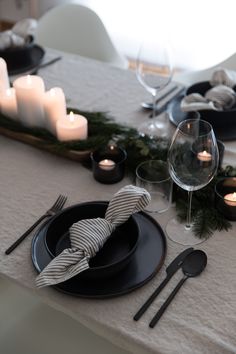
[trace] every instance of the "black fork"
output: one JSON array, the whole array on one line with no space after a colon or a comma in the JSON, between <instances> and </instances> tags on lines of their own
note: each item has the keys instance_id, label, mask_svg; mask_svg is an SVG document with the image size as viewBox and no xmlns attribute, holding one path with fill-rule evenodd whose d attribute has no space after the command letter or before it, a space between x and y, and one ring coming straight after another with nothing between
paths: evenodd
<instances>
[{"instance_id":1,"label":"black fork","mask_svg":"<svg viewBox=\"0 0 236 354\"><path fill-rule=\"evenodd\" d=\"M63 208L64 205L67 199L68 198L62 195L59 195L59 196L55 202L51 207L51 208L46 211L46 213L41 216L30 228L13 243L5 252L5 254L9 254L26 238L34 229L41 221L48 217L50 217L54 215Z\"/></svg>"}]
</instances>

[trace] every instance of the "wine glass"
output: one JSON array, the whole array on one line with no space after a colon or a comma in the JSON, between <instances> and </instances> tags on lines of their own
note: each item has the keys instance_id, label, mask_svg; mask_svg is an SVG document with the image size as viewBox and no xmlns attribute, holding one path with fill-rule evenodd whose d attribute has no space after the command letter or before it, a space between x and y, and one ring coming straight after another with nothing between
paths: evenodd
<instances>
[{"instance_id":1,"label":"wine glass","mask_svg":"<svg viewBox=\"0 0 236 354\"><path fill-rule=\"evenodd\" d=\"M153 110L150 120L141 124L138 130L143 135L147 135L151 137L165 137L167 134L166 124L163 122L155 118L157 114L156 107L156 101L157 93L164 88L170 83L173 73L171 51L169 43L161 38L154 38L153 41L147 40L142 43L139 50L136 63L136 76L139 81L148 92L152 94Z\"/></svg>"},{"instance_id":2,"label":"wine glass","mask_svg":"<svg viewBox=\"0 0 236 354\"><path fill-rule=\"evenodd\" d=\"M170 220L167 225L166 229L168 237L172 240L183 245L193 245L203 242L204 240L196 237L192 231L191 212L192 192L200 189L207 185L213 178L217 170L219 157L217 143L212 126L206 121L199 119L189 119L181 122L174 133L168 154L168 163L170 176L177 185L187 191L188 191L188 207L186 224L181 224L175 219Z\"/></svg>"}]
</instances>

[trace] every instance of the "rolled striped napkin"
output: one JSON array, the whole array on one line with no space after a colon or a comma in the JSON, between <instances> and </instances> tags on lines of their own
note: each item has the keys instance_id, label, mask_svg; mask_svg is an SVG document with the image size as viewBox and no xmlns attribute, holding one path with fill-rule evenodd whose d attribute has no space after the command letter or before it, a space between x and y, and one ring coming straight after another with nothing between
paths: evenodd
<instances>
[{"instance_id":1,"label":"rolled striped napkin","mask_svg":"<svg viewBox=\"0 0 236 354\"><path fill-rule=\"evenodd\" d=\"M110 201L104 218L89 219L81 220L71 226L70 231L71 248L66 249L59 255L52 260L38 276L36 279L36 283L37 287L41 287L58 284L71 278L83 271L89 268L89 262L90 258L95 256L98 251L102 248L104 244L116 227L126 222L131 215L142 210L147 206L151 199L150 194L144 189L132 185L128 185L119 190Z\"/></svg>"},{"instance_id":2,"label":"rolled striped napkin","mask_svg":"<svg viewBox=\"0 0 236 354\"><path fill-rule=\"evenodd\" d=\"M186 96L183 99L180 106L182 111L187 112L192 111L207 110L211 110L222 111L230 109L236 104L236 94L233 88L236 84L236 72L220 68L212 73L212 78L210 79L210 83L213 87L206 92L204 96L198 93L193 93Z\"/></svg>"}]
</instances>

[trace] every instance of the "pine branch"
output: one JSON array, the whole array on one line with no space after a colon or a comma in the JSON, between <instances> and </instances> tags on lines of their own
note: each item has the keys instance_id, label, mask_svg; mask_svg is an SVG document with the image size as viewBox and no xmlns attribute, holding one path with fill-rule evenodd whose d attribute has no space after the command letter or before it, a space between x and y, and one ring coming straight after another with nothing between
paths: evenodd
<instances>
[{"instance_id":1,"label":"pine branch","mask_svg":"<svg viewBox=\"0 0 236 354\"><path fill-rule=\"evenodd\" d=\"M134 180L136 167L143 161L154 159L158 159L166 161L169 144L169 141L165 139L152 139L147 136L140 136L136 129L114 122L108 114L103 112L87 112L74 109L67 109L84 116L88 119L88 139L82 141L60 142L47 130L39 128L29 128L22 125L17 121L12 120L0 114L0 126L14 132L27 134L42 139L41 145L37 147L46 145L48 151L52 151L65 152L70 150L74 150L79 152L88 151L105 147L108 143L115 143L127 151L127 172ZM224 169L220 169L216 177L204 188L193 193L191 212L192 210L193 230L195 235L201 238L210 237L215 230L224 230L228 231L231 227L230 222L223 217L216 209L214 203L215 192L214 190L215 184L220 178L229 177L236 177L236 167L228 166ZM180 188L174 185L173 199L176 203L176 210L178 219L182 222L186 222L187 208L187 192ZM86 167L90 167L89 162L83 161Z\"/></svg>"}]
</instances>

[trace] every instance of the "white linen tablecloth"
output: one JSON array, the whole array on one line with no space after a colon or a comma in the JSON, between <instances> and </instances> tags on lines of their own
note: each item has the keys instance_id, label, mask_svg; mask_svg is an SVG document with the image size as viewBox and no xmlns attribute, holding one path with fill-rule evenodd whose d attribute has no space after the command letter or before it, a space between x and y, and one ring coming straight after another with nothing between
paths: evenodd
<instances>
[{"instance_id":1,"label":"white linen tablecloth","mask_svg":"<svg viewBox=\"0 0 236 354\"><path fill-rule=\"evenodd\" d=\"M217 232L208 240L196 247L205 251L208 256L208 264L206 270L198 277L187 281L154 329L149 329L148 324L155 313L182 276L181 270L175 275L142 318L137 322L133 321L133 316L154 289L165 278L165 268L178 253L185 248L167 239L167 253L164 265L159 273L143 287L129 294L112 299L96 300L77 298L60 293L50 288L37 290L35 286L36 272L31 261L31 235L11 254L6 256L4 252L12 242L22 234L51 204L60 193L69 196L67 205L90 200L109 200L120 187L131 182L127 179L112 185L102 185L94 180L91 172L79 164L0 136L0 204L1 218L0 241L1 248L0 261L0 273L27 288L52 306L62 311L76 319L92 330L116 344L133 353L154 353L209 354L236 353L236 223L229 232ZM72 55L63 54L63 59L51 66L41 70L39 74L44 78L47 88L58 86L63 87L70 106L85 110L108 111L116 120L135 126L149 115L140 110L140 102L149 98L137 81L133 72L125 71L91 60ZM225 162L234 164L236 155L236 143L226 143ZM175 211L172 207L168 212L155 217L164 229L167 222ZM47 50L47 57L50 58L57 55L57 51Z\"/></svg>"}]
</instances>

